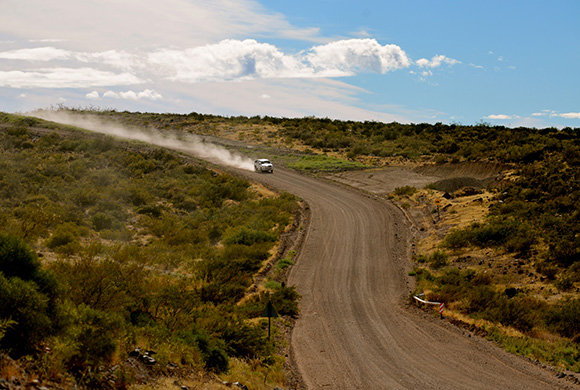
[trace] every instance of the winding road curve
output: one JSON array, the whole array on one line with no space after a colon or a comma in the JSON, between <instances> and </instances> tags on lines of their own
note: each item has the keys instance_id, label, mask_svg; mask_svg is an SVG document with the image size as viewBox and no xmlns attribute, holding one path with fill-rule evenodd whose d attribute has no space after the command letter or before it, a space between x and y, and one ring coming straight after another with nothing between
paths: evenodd
<instances>
[{"instance_id":1,"label":"winding road curve","mask_svg":"<svg viewBox=\"0 0 580 390\"><path fill-rule=\"evenodd\" d=\"M409 253L409 226L403 214L391 203L340 185L278 169L273 175L260 175L251 178L302 197L310 206L311 216L304 243L289 277L289 283L295 285L302 296L300 317L292 334L293 357L307 389L549 389L578 388L570 382L556 378L554 374L518 357L509 355L480 337L470 337L462 331L430 315L421 314L404 306L404 299L412 288L407 273L411 265Z\"/></svg>"}]
</instances>

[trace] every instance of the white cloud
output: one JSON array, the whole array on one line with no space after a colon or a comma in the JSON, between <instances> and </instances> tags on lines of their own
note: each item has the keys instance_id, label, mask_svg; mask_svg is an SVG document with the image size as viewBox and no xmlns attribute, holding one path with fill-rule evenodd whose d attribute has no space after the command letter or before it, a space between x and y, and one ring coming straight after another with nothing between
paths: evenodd
<instances>
[{"instance_id":1,"label":"white cloud","mask_svg":"<svg viewBox=\"0 0 580 390\"><path fill-rule=\"evenodd\" d=\"M93 91L91 92L86 94L85 97L86 98L90 100L98 100L100 97L98 91Z\"/></svg>"},{"instance_id":2,"label":"white cloud","mask_svg":"<svg viewBox=\"0 0 580 390\"><path fill-rule=\"evenodd\" d=\"M419 67L424 68L435 68L439 67L444 64L451 66L461 63L460 61L448 57L444 55L435 55L430 61L424 58L420 59L415 62Z\"/></svg>"},{"instance_id":3,"label":"white cloud","mask_svg":"<svg viewBox=\"0 0 580 390\"><path fill-rule=\"evenodd\" d=\"M168 79L176 81L193 82L255 79L260 78L296 78L319 77L337 77L369 72L384 73L409 66L410 62L403 50L395 45L380 45L376 40L366 39L354 39L338 41L323 45L313 47L305 53L297 55L287 55L271 44L262 43L249 39L244 41L232 40L224 40L217 44L209 45L183 50L162 50L149 54L147 61Z\"/></svg>"},{"instance_id":4,"label":"white cloud","mask_svg":"<svg viewBox=\"0 0 580 390\"><path fill-rule=\"evenodd\" d=\"M580 119L580 112L575 112L577 113L571 112L569 113L565 113L559 114L560 117L568 119Z\"/></svg>"},{"instance_id":5,"label":"white cloud","mask_svg":"<svg viewBox=\"0 0 580 390\"><path fill-rule=\"evenodd\" d=\"M403 50L399 46L393 45L380 45L375 39L351 39L332 42L325 45L313 47L306 56L309 63L313 66L317 73L328 75L337 76L352 75L359 72L385 73L394 70L409 67L410 61Z\"/></svg>"},{"instance_id":6,"label":"white cloud","mask_svg":"<svg viewBox=\"0 0 580 390\"><path fill-rule=\"evenodd\" d=\"M0 87L21 88L78 88L100 86L123 85L130 85L142 82L138 77L128 73L117 74L110 72L97 70L92 68L42 68L32 70L0 71Z\"/></svg>"},{"instance_id":7,"label":"white cloud","mask_svg":"<svg viewBox=\"0 0 580 390\"><path fill-rule=\"evenodd\" d=\"M211 81L235 81L251 79L333 77L351 76L360 73L383 73L410 66L410 61L403 50L395 45L380 45L375 39L353 39L337 41L313 47L307 51L294 54L286 54L273 45L250 39L241 41L230 39L218 43L181 50L175 49L162 49L150 53L109 50L102 52L78 52L46 47L0 52L0 57L27 61L32 67L38 59L54 60L43 67L23 69L20 63L8 70L0 71L0 86L16 88L72 88L138 84L150 80L170 80L191 83ZM124 99L141 99L130 94ZM159 99L159 96L149 95L149 99ZM55 61L66 60L66 66Z\"/></svg>"},{"instance_id":8,"label":"white cloud","mask_svg":"<svg viewBox=\"0 0 580 390\"><path fill-rule=\"evenodd\" d=\"M504 120L513 119L514 117L510 115L500 114L493 114L485 117L483 118L488 119Z\"/></svg>"},{"instance_id":9,"label":"white cloud","mask_svg":"<svg viewBox=\"0 0 580 390\"><path fill-rule=\"evenodd\" d=\"M36 42L45 43L61 42L64 40L60 39L52 39L48 38L46 39L33 39L29 40L29 42L36 43Z\"/></svg>"},{"instance_id":10,"label":"white cloud","mask_svg":"<svg viewBox=\"0 0 580 390\"><path fill-rule=\"evenodd\" d=\"M151 89L147 89L140 92L136 92L131 90L122 92L107 91L103 95L104 98L122 99L129 100L138 100L145 99L154 101L163 99L162 95Z\"/></svg>"},{"instance_id":11,"label":"white cloud","mask_svg":"<svg viewBox=\"0 0 580 390\"><path fill-rule=\"evenodd\" d=\"M567 119L580 119L580 112L576 112L560 113L556 111L552 110L541 110L543 111L539 112L532 113L532 116L537 117L548 116L551 118L555 117L559 117Z\"/></svg>"},{"instance_id":12,"label":"white cloud","mask_svg":"<svg viewBox=\"0 0 580 390\"><path fill-rule=\"evenodd\" d=\"M224 40L217 44L209 45L183 50L163 50L150 54L147 59L149 63L153 65L168 79L189 82L235 80L257 78L292 77L305 77L312 73L307 67L294 57L286 55L272 45L249 39L244 41L232 40Z\"/></svg>"},{"instance_id":13,"label":"white cloud","mask_svg":"<svg viewBox=\"0 0 580 390\"><path fill-rule=\"evenodd\" d=\"M59 39L64 47L81 51L91 48L100 51L130 47L136 48L153 47L188 47L201 45L229 38L268 36L272 38L284 38L320 42L319 29L310 27L303 28L294 26L281 14L269 11L256 0L167 0L163 1L147 0L101 0L97 2L90 2L74 0L61 0L49 3L44 0L2 0L2 9L9 11L10 17L3 18L0 28L0 36L8 36L17 41L37 41L49 38L54 41Z\"/></svg>"},{"instance_id":14,"label":"white cloud","mask_svg":"<svg viewBox=\"0 0 580 390\"><path fill-rule=\"evenodd\" d=\"M360 28L360 29L351 33L351 35L360 38L371 38L372 36L372 35L368 30L364 28Z\"/></svg>"},{"instance_id":15,"label":"white cloud","mask_svg":"<svg viewBox=\"0 0 580 390\"><path fill-rule=\"evenodd\" d=\"M37 48L31 48L14 50L0 53L0 59L20 60L31 61L41 61L64 60L69 59L71 55L69 51L52 47L39 47Z\"/></svg>"},{"instance_id":16,"label":"white cloud","mask_svg":"<svg viewBox=\"0 0 580 390\"><path fill-rule=\"evenodd\" d=\"M124 50L119 51L113 50L107 50L109 51L91 53L87 52L71 53L74 58L83 63L99 63L110 66L116 69L120 69L125 71L129 71L134 69L138 69L146 66L143 61L143 55L128 52Z\"/></svg>"}]
</instances>

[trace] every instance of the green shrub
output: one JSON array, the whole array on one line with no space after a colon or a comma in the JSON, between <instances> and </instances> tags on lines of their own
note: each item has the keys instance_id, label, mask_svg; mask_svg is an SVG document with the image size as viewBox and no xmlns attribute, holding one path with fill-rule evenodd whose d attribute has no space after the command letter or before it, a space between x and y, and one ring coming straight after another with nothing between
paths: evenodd
<instances>
[{"instance_id":1,"label":"green shrub","mask_svg":"<svg viewBox=\"0 0 580 390\"><path fill-rule=\"evenodd\" d=\"M78 244L79 230L74 224L67 223L58 226L52 236L47 240L46 244L48 248L53 249L71 244Z\"/></svg>"},{"instance_id":2,"label":"green shrub","mask_svg":"<svg viewBox=\"0 0 580 390\"><path fill-rule=\"evenodd\" d=\"M544 275L547 279L552 280L554 280L559 270L557 266L547 261L541 261L535 264L536 271Z\"/></svg>"},{"instance_id":3,"label":"green shrub","mask_svg":"<svg viewBox=\"0 0 580 390\"><path fill-rule=\"evenodd\" d=\"M417 190L415 187L411 186L405 186L401 187L396 187L394 191L394 194L398 196L411 196L417 192Z\"/></svg>"},{"instance_id":4,"label":"green shrub","mask_svg":"<svg viewBox=\"0 0 580 390\"><path fill-rule=\"evenodd\" d=\"M23 280L17 277L7 278L0 273L0 294L2 301L0 308L0 319L13 321L16 323L7 329L4 336L0 341L0 346L4 349L9 350L13 355L18 356L31 353L39 347L41 341L54 332L50 310L49 298L40 292L37 283Z\"/></svg>"},{"instance_id":5,"label":"green shrub","mask_svg":"<svg viewBox=\"0 0 580 390\"><path fill-rule=\"evenodd\" d=\"M200 291L200 297L203 302L210 302L217 305L220 304L230 304L236 302L243 297L250 283L249 279L245 284L235 280L230 283L215 282L209 283L203 286Z\"/></svg>"},{"instance_id":6,"label":"green shrub","mask_svg":"<svg viewBox=\"0 0 580 390\"><path fill-rule=\"evenodd\" d=\"M57 331L61 324L60 314L57 303L59 288L57 281L52 274L40 268L40 263L34 253L20 240L12 236L0 235L0 295L2 302L0 306L0 321L16 321L13 325L5 329L5 337L0 340L0 345L18 356L29 353L38 347L40 342Z\"/></svg>"},{"instance_id":7,"label":"green shrub","mask_svg":"<svg viewBox=\"0 0 580 390\"><path fill-rule=\"evenodd\" d=\"M229 358L225 350L225 343L220 340L213 340L205 333L200 333L195 335L195 339L198 347L203 357L205 365L205 369L214 372L218 374L226 372L229 370Z\"/></svg>"},{"instance_id":8,"label":"green shrub","mask_svg":"<svg viewBox=\"0 0 580 390\"><path fill-rule=\"evenodd\" d=\"M245 358L250 358L258 356L263 356L267 348L266 333L259 326L251 324L236 318L232 318L226 321L221 321L217 329L213 331L217 331L221 334L221 338L225 343L225 349L229 356Z\"/></svg>"},{"instance_id":9,"label":"green shrub","mask_svg":"<svg viewBox=\"0 0 580 390\"><path fill-rule=\"evenodd\" d=\"M281 287L281 283L273 280L269 280L271 281L267 281L264 285L264 287L271 290L275 290L280 288Z\"/></svg>"},{"instance_id":10,"label":"green shrub","mask_svg":"<svg viewBox=\"0 0 580 390\"><path fill-rule=\"evenodd\" d=\"M276 237L272 234L267 232L252 230L246 228L242 228L242 229L224 238L224 244L229 245L241 245L250 246L256 243L271 242L276 241Z\"/></svg>"},{"instance_id":11,"label":"green shrub","mask_svg":"<svg viewBox=\"0 0 580 390\"><path fill-rule=\"evenodd\" d=\"M298 304L300 296L296 290L295 286L288 287L283 285L278 289L271 295L270 299L277 311L281 315L287 315L292 317L297 318L299 314L299 309Z\"/></svg>"},{"instance_id":12,"label":"green shrub","mask_svg":"<svg viewBox=\"0 0 580 390\"><path fill-rule=\"evenodd\" d=\"M415 261L419 263L424 263L428 261L428 256L427 256L423 254L418 254L415 260Z\"/></svg>"},{"instance_id":13,"label":"green shrub","mask_svg":"<svg viewBox=\"0 0 580 390\"><path fill-rule=\"evenodd\" d=\"M444 239L444 246L452 249L456 249L472 245L480 247L491 247L504 246L508 250L519 253L521 255L528 255L536 239L529 225L512 220L494 219L490 219L485 223L474 223L466 229L456 229L449 232Z\"/></svg>"},{"instance_id":14,"label":"green shrub","mask_svg":"<svg viewBox=\"0 0 580 390\"><path fill-rule=\"evenodd\" d=\"M283 270L293 265L294 265L294 263L291 258L286 257L281 259L280 259L276 265L276 269L279 270Z\"/></svg>"},{"instance_id":15,"label":"green shrub","mask_svg":"<svg viewBox=\"0 0 580 390\"><path fill-rule=\"evenodd\" d=\"M479 285L469 290L467 294L467 298L468 304L467 309L468 313L476 313L480 312L483 313L488 307L494 303L498 295L492 288L486 285Z\"/></svg>"},{"instance_id":16,"label":"green shrub","mask_svg":"<svg viewBox=\"0 0 580 390\"><path fill-rule=\"evenodd\" d=\"M484 317L492 321L500 323L507 326L512 326L519 330L526 332L532 329L535 323L534 319L532 317L534 312L521 300L516 298L512 299L508 299L505 295L501 295L497 294L494 302L490 303L488 308L484 313Z\"/></svg>"},{"instance_id":17,"label":"green shrub","mask_svg":"<svg viewBox=\"0 0 580 390\"><path fill-rule=\"evenodd\" d=\"M449 255L445 252L443 251L437 250L429 256L429 264L434 268L440 268L446 265L447 265Z\"/></svg>"},{"instance_id":18,"label":"green shrub","mask_svg":"<svg viewBox=\"0 0 580 390\"><path fill-rule=\"evenodd\" d=\"M35 253L28 248L21 240L15 237L3 234L0 234L0 270L4 275L6 277L17 277L24 280L29 280L35 277L40 267L40 263Z\"/></svg>"},{"instance_id":19,"label":"green shrub","mask_svg":"<svg viewBox=\"0 0 580 390\"><path fill-rule=\"evenodd\" d=\"M564 291L569 291L574 287L574 283L576 280L576 275L566 272L567 273L562 273L558 279L554 282L554 284L559 290Z\"/></svg>"},{"instance_id":20,"label":"green shrub","mask_svg":"<svg viewBox=\"0 0 580 390\"><path fill-rule=\"evenodd\" d=\"M546 317L546 323L548 327L566 337L573 337L580 334L580 299L570 299L551 309Z\"/></svg>"},{"instance_id":21,"label":"green shrub","mask_svg":"<svg viewBox=\"0 0 580 390\"><path fill-rule=\"evenodd\" d=\"M111 229L114 225L116 220L110 215L106 214L102 212L97 212L91 217L91 221L95 230L100 231L106 229Z\"/></svg>"},{"instance_id":22,"label":"green shrub","mask_svg":"<svg viewBox=\"0 0 580 390\"><path fill-rule=\"evenodd\" d=\"M94 309L84 305L69 308L72 323L67 329L67 338L72 347L73 352L69 359L68 363L73 370L83 369L87 366L94 367L110 361L117 348L116 339L121 327L121 321L113 315Z\"/></svg>"},{"instance_id":23,"label":"green shrub","mask_svg":"<svg viewBox=\"0 0 580 390\"><path fill-rule=\"evenodd\" d=\"M443 244L446 248L454 249L458 249L467 246L473 241L474 237L471 231L464 229L454 229L449 232L445 237Z\"/></svg>"}]
</instances>

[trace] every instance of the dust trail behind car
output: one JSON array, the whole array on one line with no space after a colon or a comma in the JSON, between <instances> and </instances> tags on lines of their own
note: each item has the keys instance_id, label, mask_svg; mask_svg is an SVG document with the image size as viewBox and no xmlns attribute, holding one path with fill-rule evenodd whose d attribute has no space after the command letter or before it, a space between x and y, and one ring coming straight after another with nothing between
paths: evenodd
<instances>
[{"instance_id":1,"label":"dust trail behind car","mask_svg":"<svg viewBox=\"0 0 580 390\"><path fill-rule=\"evenodd\" d=\"M131 128L123 126L117 123L109 122L102 119L95 115L87 114L72 114L64 112L50 111L41 110L28 114L28 115L51 121L74 126L92 131L122 138L141 141L159 146L187 152L195 156L218 164L248 170L253 170L253 161L249 158L233 152L221 146L205 141L202 137L191 134L167 134L154 129Z\"/></svg>"}]
</instances>

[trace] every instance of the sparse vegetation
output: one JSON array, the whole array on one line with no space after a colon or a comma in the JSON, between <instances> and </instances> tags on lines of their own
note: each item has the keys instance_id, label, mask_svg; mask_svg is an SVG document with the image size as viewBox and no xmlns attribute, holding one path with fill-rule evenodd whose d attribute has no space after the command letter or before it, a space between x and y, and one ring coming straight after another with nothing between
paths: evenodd
<instances>
[{"instance_id":1,"label":"sparse vegetation","mask_svg":"<svg viewBox=\"0 0 580 390\"><path fill-rule=\"evenodd\" d=\"M302 152L280 152L280 161L289 167L310 172L335 171L385 165L390 161L428 161L439 164L473 161L506 165L513 173L489 188L492 200L487 217L451 230L435 251L417 255L417 291L445 302L447 308L474 321L485 321L487 335L511 351L578 371L577 345L580 331L573 326L578 305L580 237L580 182L580 128L555 129L509 128L482 123L475 125L411 124L341 121L314 118L224 117L194 113L183 115L120 112L105 110L91 113L129 125L206 134L231 133L246 140L267 138L268 144L298 149ZM288 217L275 213L281 224L263 227L256 223L230 224L238 220L232 209L248 214L247 203L262 202L283 210L290 203L276 199L254 200L244 183L220 174L207 191L195 190L193 182L183 188L172 175L196 177L195 184L202 183L206 170L194 164L180 165L171 155L132 153L120 158L108 138L62 140L50 133L36 140L29 136L26 128L42 124L37 119L3 116L8 126L3 147L11 153L32 154L40 147L67 153L65 158L54 157L29 169L30 161L8 157L10 168L20 172L34 172L26 180L35 183L49 180L64 186L74 178L78 187L65 197L65 209L55 208L53 199L60 191L50 187L24 194L23 176L1 176L0 199L13 199L4 209L13 211L0 216L6 231L30 243L49 242L63 223L52 244L58 257L70 257L82 247L83 260L109 258L117 262L138 257L147 266L131 272L149 273L151 267L173 270L186 280L193 274L204 276L192 292L175 281L176 289L190 300L177 307L158 297L160 310L152 318L168 322L169 329L177 329L183 319L171 325L169 310L198 315L196 321L213 330L204 310L210 305L230 307L244 294L257 267ZM143 286L131 303L132 314L137 324L150 324L150 314L139 310L150 298ZM121 163L125 174L134 180L110 193L102 190L111 187L112 163ZM267 299L265 294L247 301L235 316L257 316ZM204 359L196 342L190 342L191 335L176 337L176 345L194 350L187 359L201 365ZM493 258L479 264L460 264L460 259L485 250ZM99 175L91 161L70 159L70 155L81 156L107 154L107 162L99 162ZM115 237L117 246L93 247L89 256L86 242L96 235L104 242ZM295 305L291 287L272 285L273 289L291 306ZM401 186L394 194L404 198L406 208L419 190ZM111 206L111 200L127 199L125 214ZM537 285L519 285L518 272L522 272ZM517 265L497 271L500 258ZM291 264L291 258L278 261L277 271ZM145 178L157 184L145 192ZM136 238L147 241L145 249L134 243ZM214 348L228 351L216 338ZM161 288L162 282L154 282L152 288ZM55 270L63 263L57 261L51 268ZM260 136L267 127L269 137ZM218 251L218 243L228 245ZM290 307L285 313L298 312ZM143 225L132 225L138 219Z\"/></svg>"},{"instance_id":2,"label":"sparse vegetation","mask_svg":"<svg viewBox=\"0 0 580 390\"><path fill-rule=\"evenodd\" d=\"M292 219L296 204L294 197L288 193L267 197L254 193L246 180L211 170L198 162L153 146L135 146L103 135L86 134L31 118L0 114L0 155L0 292L3 302L0 308L0 348L14 358L27 357L37 359L48 379L61 384L72 378L81 386L100 388L112 380L121 388L129 388L136 373L133 366L125 364L129 353L137 346L158 351L152 373L161 374L168 363L185 372L201 369L218 373L228 372L232 359L269 362L276 353L277 341L269 341L255 305L266 305L261 297L242 303L255 274L270 257L270 252ZM297 296L292 287L278 286L272 297L282 315L297 316ZM113 377L98 367L114 365L121 367Z\"/></svg>"},{"instance_id":3,"label":"sparse vegetation","mask_svg":"<svg viewBox=\"0 0 580 390\"><path fill-rule=\"evenodd\" d=\"M415 187L411 186L402 186L404 187L399 187L395 188L394 194L398 196L412 196L417 190Z\"/></svg>"}]
</instances>

